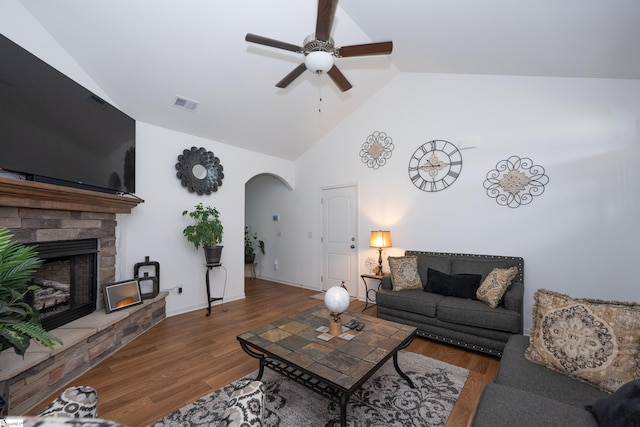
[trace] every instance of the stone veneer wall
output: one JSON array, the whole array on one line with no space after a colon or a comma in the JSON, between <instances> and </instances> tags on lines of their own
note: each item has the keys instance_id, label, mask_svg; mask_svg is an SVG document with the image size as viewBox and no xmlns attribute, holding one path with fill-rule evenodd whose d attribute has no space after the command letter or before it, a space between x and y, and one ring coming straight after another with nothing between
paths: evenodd
<instances>
[{"instance_id":1,"label":"stone veneer wall","mask_svg":"<svg viewBox=\"0 0 640 427\"><path fill-rule=\"evenodd\" d=\"M97 238L99 241L98 308L105 307L101 294L101 285L105 283L113 283L115 278L116 238L115 234L116 222L116 213L86 212L27 208L17 207L0 207L0 226L9 229L14 236L14 240L24 243Z\"/></svg>"},{"instance_id":2,"label":"stone veneer wall","mask_svg":"<svg viewBox=\"0 0 640 427\"><path fill-rule=\"evenodd\" d=\"M9 229L14 236L14 240L24 243L95 238L99 240L98 275L98 311L52 331L57 336L63 340L64 346L57 345L53 351L36 344L31 345L24 358L15 355L11 349L0 352L0 393L7 402L4 414L18 415L25 414L44 399L68 384L77 377L166 317L166 292L140 305L106 315L100 285L115 282L116 235L116 213L83 211L74 206L72 210L6 206L0 206L0 227ZM35 187L44 187L44 193L50 187L39 185Z\"/></svg>"}]
</instances>

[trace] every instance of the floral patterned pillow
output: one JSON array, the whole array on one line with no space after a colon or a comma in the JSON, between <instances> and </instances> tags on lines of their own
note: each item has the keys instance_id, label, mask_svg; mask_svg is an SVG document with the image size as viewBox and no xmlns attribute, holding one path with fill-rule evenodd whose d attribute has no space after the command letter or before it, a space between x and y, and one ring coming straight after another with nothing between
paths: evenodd
<instances>
[{"instance_id":1,"label":"floral patterned pillow","mask_svg":"<svg viewBox=\"0 0 640 427\"><path fill-rule=\"evenodd\" d=\"M489 273L476 292L476 298L479 300L484 302L493 308L496 308L499 304L504 294L511 284L518 272L518 268L516 266L506 269L495 268Z\"/></svg>"},{"instance_id":2,"label":"floral patterned pillow","mask_svg":"<svg viewBox=\"0 0 640 427\"><path fill-rule=\"evenodd\" d=\"M418 289L422 288L422 282L418 273L418 265L416 256L402 256L398 257L388 257L393 287L394 292L408 289Z\"/></svg>"},{"instance_id":3,"label":"floral patterned pillow","mask_svg":"<svg viewBox=\"0 0 640 427\"><path fill-rule=\"evenodd\" d=\"M621 385L640 377L640 304L584 299L574 299L569 296L542 289L535 292L534 315L529 346L524 355L527 359L579 380L590 383L607 392L615 392Z\"/></svg>"}]
</instances>

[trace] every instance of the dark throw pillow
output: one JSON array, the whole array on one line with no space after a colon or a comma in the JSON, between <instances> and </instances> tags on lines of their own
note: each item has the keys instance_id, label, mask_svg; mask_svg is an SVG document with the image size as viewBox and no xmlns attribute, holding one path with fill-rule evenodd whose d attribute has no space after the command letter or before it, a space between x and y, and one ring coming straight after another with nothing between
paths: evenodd
<instances>
[{"instance_id":1,"label":"dark throw pillow","mask_svg":"<svg viewBox=\"0 0 640 427\"><path fill-rule=\"evenodd\" d=\"M427 284L424 288L425 291L439 294L447 296L451 296L469 299L476 299L476 293L481 281L481 275L471 274L455 274L451 275L429 268Z\"/></svg>"},{"instance_id":2,"label":"dark throw pillow","mask_svg":"<svg viewBox=\"0 0 640 427\"><path fill-rule=\"evenodd\" d=\"M623 385L615 392L610 396L599 400L593 405L585 406L585 409L592 413L601 427L628 427L640 425L640 378L629 382Z\"/></svg>"}]
</instances>

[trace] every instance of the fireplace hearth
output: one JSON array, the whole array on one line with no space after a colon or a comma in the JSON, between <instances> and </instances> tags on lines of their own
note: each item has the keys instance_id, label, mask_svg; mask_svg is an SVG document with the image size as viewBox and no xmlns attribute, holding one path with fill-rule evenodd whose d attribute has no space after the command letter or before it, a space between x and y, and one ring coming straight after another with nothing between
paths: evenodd
<instances>
[{"instance_id":1,"label":"fireplace hearth","mask_svg":"<svg viewBox=\"0 0 640 427\"><path fill-rule=\"evenodd\" d=\"M28 302L39 312L43 328L51 330L91 313L96 309L97 303L98 273L97 275L98 239L72 240L44 242L33 244L36 248L39 257L45 261L35 274L31 284L39 287L29 293Z\"/></svg>"}]
</instances>

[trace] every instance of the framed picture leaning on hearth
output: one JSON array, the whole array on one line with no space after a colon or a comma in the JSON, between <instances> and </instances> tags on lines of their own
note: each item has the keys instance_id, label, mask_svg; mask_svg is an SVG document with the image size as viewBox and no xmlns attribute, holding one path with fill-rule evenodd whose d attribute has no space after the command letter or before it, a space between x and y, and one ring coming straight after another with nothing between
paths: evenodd
<instances>
[{"instance_id":1,"label":"framed picture leaning on hearth","mask_svg":"<svg viewBox=\"0 0 640 427\"><path fill-rule=\"evenodd\" d=\"M137 280L128 280L109 284L103 284L103 292L105 304L105 311L108 313L143 303L140 286Z\"/></svg>"}]
</instances>

